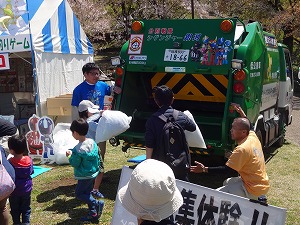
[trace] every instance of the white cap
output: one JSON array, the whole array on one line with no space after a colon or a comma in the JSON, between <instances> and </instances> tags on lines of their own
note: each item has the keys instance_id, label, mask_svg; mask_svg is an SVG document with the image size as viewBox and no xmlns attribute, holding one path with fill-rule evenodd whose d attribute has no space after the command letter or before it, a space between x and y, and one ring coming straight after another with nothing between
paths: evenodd
<instances>
[{"instance_id":1,"label":"white cap","mask_svg":"<svg viewBox=\"0 0 300 225\"><path fill-rule=\"evenodd\" d=\"M183 205L183 198L178 188L177 188L174 174L171 168L163 162L152 159L147 159L136 166L131 175L129 182L119 190L118 197L124 208L138 218L158 222L170 216Z\"/></svg>"},{"instance_id":2,"label":"white cap","mask_svg":"<svg viewBox=\"0 0 300 225\"><path fill-rule=\"evenodd\" d=\"M88 112L92 113L92 114L100 112L99 111L99 106L93 104L91 101L87 100L84 100L80 102L78 107L78 111L81 112L88 110Z\"/></svg>"}]
</instances>

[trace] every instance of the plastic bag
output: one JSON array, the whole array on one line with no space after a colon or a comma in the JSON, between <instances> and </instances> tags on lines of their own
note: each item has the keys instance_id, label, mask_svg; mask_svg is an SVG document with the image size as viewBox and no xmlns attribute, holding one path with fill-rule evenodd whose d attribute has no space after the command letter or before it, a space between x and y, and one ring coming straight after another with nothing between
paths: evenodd
<instances>
[{"instance_id":1,"label":"plastic bag","mask_svg":"<svg viewBox=\"0 0 300 225\"><path fill-rule=\"evenodd\" d=\"M66 158L66 151L69 149L64 147L65 146L60 146L59 144L55 143L54 142L55 156L55 163L59 165L69 164L69 160L67 156Z\"/></svg>"},{"instance_id":2,"label":"plastic bag","mask_svg":"<svg viewBox=\"0 0 300 225\"><path fill-rule=\"evenodd\" d=\"M96 143L106 141L113 137L118 135L124 132L130 127L129 125L133 117L129 116L128 116L124 113L120 111L112 110L106 110L102 113L102 117L99 120L98 125L96 131L96 135L95 139Z\"/></svg>"},{"instance_id":3,"label":"plastic bag","mask_svg":"<svg viewBox=\"0 0 300 225\"><path fill-rule=\"evenodd\" d=\"M0 201L7 197L12 193L15 188L15 184L11 177L4 166L2 162L2 154L0 149Z\"/></svg>"},{"instance_id":4,"label":"plastic bag","mask_svg":"<svg viewBox=\"0 0 300 225\"><path fill-rule=\"evenodd\" d=\"M206 149L207 148L205 143L201 132L193 117L193 115L187 110L183 112L186 115L196 124L196 130L192 132L185 130L186 139L188 143L189 147L195 147L202 148Z\"/></svg>"}]
</instances>

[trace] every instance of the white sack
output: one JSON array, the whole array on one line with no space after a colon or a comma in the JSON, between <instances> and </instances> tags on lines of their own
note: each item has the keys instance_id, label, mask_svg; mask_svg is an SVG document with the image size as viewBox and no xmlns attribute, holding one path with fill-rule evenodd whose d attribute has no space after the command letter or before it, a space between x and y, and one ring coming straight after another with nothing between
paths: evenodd
<instances>
[{"instance_id":1,"label":"white sack","mask_svg":"<svg viewBox=\"0 0 300 225\"><path fill-rule=\"evenodd\" d=\"M188 116L196 125L196 130L192 132L185 130L186 139L188 143L189 147L193 147L204 148L206 149L207 148L205 143L201 132L193 117L193 115L187 110L183 112L185 113L184 114Z\"/></svg>"},{"instance_id":2,"label":"white sack","mask_svg":"<svg viewBox=\"0 0 300 225\"><path fill-rule=\"evenodd\" d=\"M111 138L120 134L124 132L130 127L129 125L133 117L129 116L128 116L124 113L120 111L112 110L106 110L102 113L102 117L99 120L98 125L96 131L95 141L97 143L109 140Z\"/></svg>"},{"instance_id":3,"label":"white sack","mask_svg":"<svg viewBox=\"0 0 300 225\"><path fill-rule=\"evenodd\" d=\"M55 163L59 165L65 164L69 164L69 160L66 156L66 152L68 149L72 149L78 144L78 140L75 140L72 135L72 133L69 128L70 128L70 123L58 123L55 127L53 132L53 136L54 144L53 142L54 153Z\"/></svg>"},{"instance_id":4,"label":"white sack","mask_svg":"<svg viewBox=\"0 0 300 225\"><path fill-rule=\"evenodd\" d=\"M52 133L54 134L52 135L56 135L57 133L58 132L64 130L62 131L69 130L70 130L70 127L71 123L57 123L57 124L54 128Z\"/></svg>"},{"instance_id":5,"label":"white sack","mask_svg":"<svg viewBox=\"0 0 300 225\"><path fill-rule=\"evenodd\" d=\"M66 151L69 149L63 148L65 147L59 145L58 143L54 143L53 145L54 149L54 160L56 164L60 165L69 164L69 160L66 156Z\"/></svg>"}]
</instances>

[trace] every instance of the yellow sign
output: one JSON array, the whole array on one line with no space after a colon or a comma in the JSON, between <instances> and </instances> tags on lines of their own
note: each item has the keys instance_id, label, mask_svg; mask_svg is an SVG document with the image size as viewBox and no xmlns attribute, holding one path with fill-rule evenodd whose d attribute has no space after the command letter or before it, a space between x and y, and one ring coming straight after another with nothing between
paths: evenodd
<instances>
[{"instance_id":1,"label":"yellow sign","mask_svg":"<svg viewBox=\"0 0 300 225\"><path fill-rule=\"evenodd\" d=\"M152 77L151 82L152 88L159 85L165 85L172 89L175 99L180 100L196 101L215 102L225 102L228 83L228 79L225 75L199 74L163 73L157 73Z\"/></svg>"}]
</instances>

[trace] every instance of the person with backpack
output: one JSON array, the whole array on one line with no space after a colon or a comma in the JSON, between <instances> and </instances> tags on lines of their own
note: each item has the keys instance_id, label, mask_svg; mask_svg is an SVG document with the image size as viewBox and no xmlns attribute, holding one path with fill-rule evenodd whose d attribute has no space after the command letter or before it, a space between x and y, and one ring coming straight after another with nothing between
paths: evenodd
<instances>
[{"instance_id":1,"label":"person with backpack","mask_svg":"<svg viewBox=\"0 0 300 225\"><path fill-rule=\"evenodd\" d=\"M175 174L175 178L185 181L188 181L188 175L191 162L189 150L184 131L187 130L192 132L196 130L196 124L187 116L182 112L172 108L172 104L174 100L174 95L171 89L165 85L160 86L153 87L154 100L159 108L146 122L145 142L146 148L146 159L155 159L164 162L170 166Z\"/></svg>"}]
</instances>

